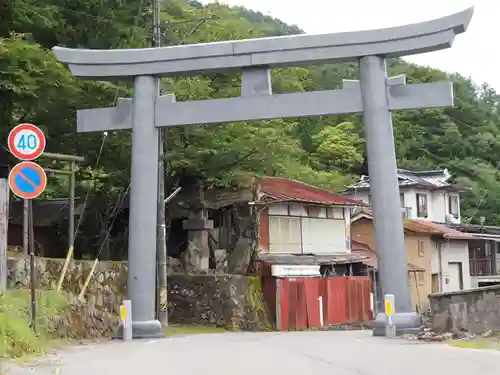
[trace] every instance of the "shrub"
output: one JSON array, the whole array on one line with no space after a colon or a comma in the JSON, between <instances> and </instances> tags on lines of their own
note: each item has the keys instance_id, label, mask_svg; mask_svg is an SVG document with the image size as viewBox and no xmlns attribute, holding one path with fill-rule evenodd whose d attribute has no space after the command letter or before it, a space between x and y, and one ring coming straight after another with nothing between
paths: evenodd
<instances>
[{"instance_id":1,"label":"shrub","mask_svg":"<svg viewBox=\"0 0 500 375\"><path fill-rule=\"evenodd\" d=\"M67 305L67 300L64 294L51 291L36 291L36 298L37 316L35 321L37 332L35 333L31 326L31 311L30 290L9 290L0 295L0 358L14 358L29 354L41 354L48 346L51 336L51 320L64 312Z\"/></svg>"}]
</instances>

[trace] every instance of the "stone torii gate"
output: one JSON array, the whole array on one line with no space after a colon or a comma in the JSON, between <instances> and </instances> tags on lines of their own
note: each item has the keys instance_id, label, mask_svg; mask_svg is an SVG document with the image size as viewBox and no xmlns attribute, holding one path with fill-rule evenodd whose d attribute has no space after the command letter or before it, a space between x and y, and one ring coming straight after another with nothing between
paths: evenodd
<instances>
[{"instance_id":1,"label":"stone torii gate","mask_svg":"<svg viewBox=\"0 0 500 375\"><path fill-rule=\"evenodd\" d=\"M450 47L456 34L465 32L474 12L472 7L459 13L427 22L377 30L317 35L301 35L145 49L99 50L71 49L54 47L53 51L60 61L67 64L74 76L98 80L120 77L134 77L133 99L118 99L116 107L82 110L77 113L77 132L132 130L132 153L128 293L132 301L133 337L162 337L162 325L154 319L157 191L158 127L219 123L292 117L356 113L363 113L373 211L379 274L383 293L395 295L395 315L393 319L398 333L418 331L421 319L412 309L407 273L407 258L404 245L404 232L401 217L391 111L396 110L453 106L452 83L444 82L407 85L403 76L387 78L385 59L441 50ZM359 61L359 81L344 81L344 89L272 95L270 68L330 63L340 61ZM217 73L242 72L241 96L233 98L176 102L174 96L158 96L156 85L158 77ZM385 315L378 314L373 335L384 335ZM211 224L200 220L196 229L203 229Z\"/></svg>"}]
</instances>

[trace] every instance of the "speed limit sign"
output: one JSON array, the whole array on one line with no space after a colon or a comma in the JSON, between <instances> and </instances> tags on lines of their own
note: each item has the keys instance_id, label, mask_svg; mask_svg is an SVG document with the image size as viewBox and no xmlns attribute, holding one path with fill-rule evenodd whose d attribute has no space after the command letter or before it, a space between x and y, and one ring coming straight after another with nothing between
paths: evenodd
<instances>
[{"instance_id":1,"label":"speed limit sign","mask_svg":"<svg viewBox=\"0 0 500 375\"><path fill-rule=\"evenodd\" d=\"M34 125L30 124L20 124L11 130L8 137L8 146L11 153L17 158L24 161L29 161L38 158L44 151L46 144L45 136L41 129Z\"/></svg>"}]
</instances>

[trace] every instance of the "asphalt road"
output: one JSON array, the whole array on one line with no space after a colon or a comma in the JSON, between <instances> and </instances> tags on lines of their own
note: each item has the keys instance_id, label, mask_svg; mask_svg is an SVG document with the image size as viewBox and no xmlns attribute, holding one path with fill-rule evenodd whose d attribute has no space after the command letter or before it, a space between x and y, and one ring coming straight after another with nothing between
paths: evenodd
<instances>
[{"instance_id":1,"label":"asphalt road","mask_svg":"<svg viewBox=\"0 0 500 375\"><path fill-rule=\"evenodd\" d=\"M244 333L211 334L169 338L153 341L135 341L130 343L114 342L90 346L73 347L35 365L9 370L8 375L40 374L77 375L143 375L161 374L198 375L252 375L259 374L316 375L330 374L341 375L467 375L475 374L488 375L499 375L500 352L494 351L453 348L444 344L431 344L397 339L373 338L370 332L360 331L342 332Z\"/></svg>"}]
</instances>

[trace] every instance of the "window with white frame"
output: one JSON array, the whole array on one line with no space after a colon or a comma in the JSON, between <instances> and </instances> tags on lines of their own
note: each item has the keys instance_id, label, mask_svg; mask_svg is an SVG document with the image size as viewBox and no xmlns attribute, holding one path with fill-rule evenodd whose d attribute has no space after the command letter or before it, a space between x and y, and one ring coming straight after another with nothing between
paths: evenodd
<instances>
[{"instance_id":1,"label":"window with white frame","mask_svg":"<svg viewBox=\"0 0 500 375\"><path fill-rule=\"evenodd\" d=\"M458 219L459 215L459 197L456 195L449 195L448 198L448 207L449 215L450 213L453 217Z\"/></svg>"},{"instance_id":2,"label":"window with white frame","mask_svg":"<svg viewBox=\"0 0 500 375\"><path fill-rule=\"evenodd\" d=\"M269 249L270 253L304 254L323 254L344 252L349 250L346 243L347 238L345 220L322 218L299 217L289 216L269 215Z\"/></svg>"},{"instance_id":3,"label":"window with white frame","mask_svg":"<svg viewBox=\"0 0 500 375\"><path fill-rule=\"evenodd\" d=\"M428 208L427 195L425 194L418 193L416 194L417 206L417 216L420 218L427 218L428 216Z\"/></svg>"},{"instance_id":4,"label":"window with white frame","mask_svg":"<svg viewBox=\"0 0 500 375\"><path fill-rule=\"evenodd\" d=\"M270 253L283 253L300 254L302 250L301 225L301 221L300 217L283 216L277 216L269 215L269 235Z\"/></svg>"},{"instance_id":5,"label":"window with white frame","mask_svg":"<svg viewBox=\"0 0 500 375\"><path fill-rule=\"evenodd\" d=\"M345 221L319 218L311 218L303 217L301 225L302 235L302 241L303 253L322 254L329 254L347 251L347 241Z\"/></svg>"}]
</instances>

